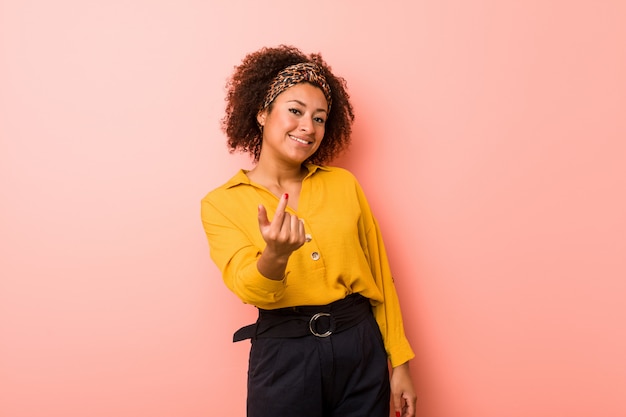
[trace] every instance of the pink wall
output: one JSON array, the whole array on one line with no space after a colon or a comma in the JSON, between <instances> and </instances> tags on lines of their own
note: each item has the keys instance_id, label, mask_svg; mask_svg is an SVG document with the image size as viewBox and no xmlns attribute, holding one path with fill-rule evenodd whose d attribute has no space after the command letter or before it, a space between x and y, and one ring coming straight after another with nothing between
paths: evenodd
<instances>
[{"instance_id":1,"label":"pink wall","mask_svg":"<svg viewBox=\"0 0 626 417\"><path fill-rule=\"evenodd\" d=\"M384 229L411 340L418 354L412 366L420 397L419 417L616 417L626 415L626 332L624 328L626 279L626 28L626 3L620 0L556 1L442 0L408 1L231 2L120 0L94 2L74 0L5 0L0 2L0 411L2 417L244 416L247 343L230 344L231 331L253 319L254 309L239 303L225 288L210 260L199 217L199 199L248 160L227 154L220 128L224 80L244 54L266 44L293 43L308 52L321 51L337 72L347 77L357 112L353 151L336 163L351 168L361 180Z\"/></svg>"}]
</instances>

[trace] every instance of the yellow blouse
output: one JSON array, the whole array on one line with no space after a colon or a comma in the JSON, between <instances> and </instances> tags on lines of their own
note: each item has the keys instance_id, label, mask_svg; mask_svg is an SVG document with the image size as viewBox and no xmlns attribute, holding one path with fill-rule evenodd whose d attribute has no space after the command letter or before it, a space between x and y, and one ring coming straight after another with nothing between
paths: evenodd
<instances>
[{"instance_id":1,"label":"yellow blouse","mask_svg":"<svg viewBox=\"0 0 626 417\"><path fill-rule=\"evenodd\" d=\"M354 176L345 169L308 164L308 174L302 183L297 212L288 207L287 211L304 220L305 230L311 239L289 257L284 279L279 281L268 279L257 270L256 263L265 246L258 224L257 208L260 203L265 206L271 221L279 200L266 188L250 181L244 170L240 170L235 176L202 199L201 214L209 244L211 257L221 271L226 284L243 302L265 309L273 309L301 305L323 305L343 298L351 293L359 293L370 300L392 366L397 366L413 358L414 354L405 335L399 303L380 231L363 191Z\"/></svg>"}]
</instances>

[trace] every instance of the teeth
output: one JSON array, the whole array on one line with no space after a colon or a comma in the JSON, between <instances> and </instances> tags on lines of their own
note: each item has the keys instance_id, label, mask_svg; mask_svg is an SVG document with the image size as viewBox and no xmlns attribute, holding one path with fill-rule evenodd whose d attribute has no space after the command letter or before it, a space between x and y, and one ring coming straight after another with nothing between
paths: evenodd
<instances>
[{"instance_id":1,"label":"teeth","mask_svg":"<svg viewBox=\"0 0 626 417\"><path fill-rule=\"evenodd\" d=\"M309 142L304 140L293 136L291 136L289 137L296 141L300 143L307 144L311 143Z\"/></svg>"}]
</instances>

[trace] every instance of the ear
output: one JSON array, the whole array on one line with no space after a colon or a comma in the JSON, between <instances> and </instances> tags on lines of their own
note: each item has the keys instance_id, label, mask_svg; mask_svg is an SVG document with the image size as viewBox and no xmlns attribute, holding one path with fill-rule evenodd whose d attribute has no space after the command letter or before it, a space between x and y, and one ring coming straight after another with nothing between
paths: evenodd
<instances>
[{"instance_id":1,"label":"ear","mask_svg":"<svg viewBox=\"0 0 626 417\"><path fill-rule=\"evenodd\" d=\"M267 116L267 108L258 113L257 116L257 123L261 126L263 127L265 125L265 121Z\"/></svg>"}]
</instances>

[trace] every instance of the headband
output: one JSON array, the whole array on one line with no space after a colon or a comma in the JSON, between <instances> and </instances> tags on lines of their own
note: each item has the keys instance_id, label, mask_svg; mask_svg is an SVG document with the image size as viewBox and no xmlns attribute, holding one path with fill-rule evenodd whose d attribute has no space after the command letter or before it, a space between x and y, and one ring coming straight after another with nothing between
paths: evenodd
<instances>
[{"instance_id":1,"label":"headband","mask_svg":"<svg viewBox=\"0 0 626 417\"><path fill-rule=\"evenodd\" d=\"M263 105L262 110L268 107L273 100L281 93L287 89L301 82L308 82L317 86L321 89L324 94L328 104L328 111L330 111L332 100L330 87L320 67L313 63L306 62L289 66L280 71L271 83Z\"/></svg>"}]
</instances>

